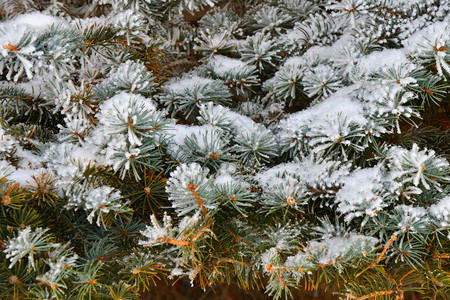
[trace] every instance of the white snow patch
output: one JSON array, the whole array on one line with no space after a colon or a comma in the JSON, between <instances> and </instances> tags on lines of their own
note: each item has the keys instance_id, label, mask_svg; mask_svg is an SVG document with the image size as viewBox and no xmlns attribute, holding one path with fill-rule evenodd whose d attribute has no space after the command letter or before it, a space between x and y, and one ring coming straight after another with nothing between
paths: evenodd
<instances>
[{"instance_id":1,"label":"white snow patch","mask_svg":"<svg viewBox=\"0 0 450 300\"><path fill-rule=\"evenodd\" d=\"M435 217L439 222L441 226L445 227L450 226L450 196L446 196L437 203L433 205L429 208L431 215Z\"/></svg>"},{"instance_id":2,"label":"white snow patch","mask_svg":"<svg viewBox=\"0 0 450 300\"><path fill-rule=\"evenodd\" d=\"M310 241L306 249L306 250L319 264L326 265L331 265L337 263L339 259L343 259L350 252L357 253L361 255L365 255L365 253L373 250L378 240L375 238L357 234L347 234L342 237L334 237L326 239L322 241Z\"/></svg>"},{"instance_id":3,"label":"white snow patch","mask_svg":"<svg viewBox=\"0 0 450 300\"><path fill-rule=\"evenodd\" d=\"M13 46L17 45L20 41L22 37L26 34L31 31L39 32L43 31L53 25L60 24L68 24L64 19L48 15L44 13L38 12L34 12L32 13L19 15L12 19L1 24L0 25L0 49L4 49L4 45L5 46L9 44Z\"/></svg>"},{"instance_id":4,"label":"white snow patch","mask_svg":"<svg viewBox=\"0 0 450 300\"><path fill-rule=\"evenodd\" d=\"M216 75L221 76L221 77L226 76L227 73L230 72L244 68L249 65L244 62L238 59L235 59L219 55L217 55L210 59L211 60L207 63L213 68Z\"/></svg>"},{"instance_id":5,"label":"white snow patch","mask_svg":"<svg viewBox=\"0 0 450 300\"><path fill-rule=\"evenodd\" d=\"M362 57L358 59L358 64L367 74L374 73L384 68L395 68L400 66L403 64L410 64L405 49L386 49L382 51L377 51L370 54Z\"/></svg>"},{"instance_id":6,"label":"white snow patch","mask_svg":"<svg viewBox=\"0 0 450 300\"><path fill-rule=\"evenodd\" d=\"M372 216L376 215L386 204L384 203L380 193L382 189L382 174L379 167L375 167L354 171L351 175L344 179L344 184L343 186L336 195L336 200L339 204L337 210L339 213L347 214L345 220L350 221L353 217L357 217L365 215Z\"/></svg>"},{"instance_id":7,"label":"white snow patch","mask_svg":"<svg viewBox=\"0 0 450 300\"><path fill-rule=\"evenodd\" d=\"M212 79L196 76L192 76L190 77L185 77L180 79L178 78L173 79L170 81L168 83L165 87L175 93L179 94L183 94L187 90L192 90L194 87L199 86L212 84L215 81Z\"/></svg>"}]
</instances>

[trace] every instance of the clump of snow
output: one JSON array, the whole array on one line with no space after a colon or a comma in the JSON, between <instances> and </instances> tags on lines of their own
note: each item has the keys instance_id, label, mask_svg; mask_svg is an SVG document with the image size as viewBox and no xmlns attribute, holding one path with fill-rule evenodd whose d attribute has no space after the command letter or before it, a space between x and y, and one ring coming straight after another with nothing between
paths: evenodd
<instances>
[{"instance_id":1,"label":"clump of snow","mask_svg":"<svg viewBox=\"0 0 450 300\"><path fill-rule=\"evenodd\" d=\"M150 218L152 223L152 227L147 225L145 230L141 231L141 235L145 238L139 241L139 245L152 245L150 244L161 242L161 238L167 236L171 236L172 222L171 217L165 213L163 219L163 226L158 222L155 215L152 215Z\"/></svg>"},{"instance_id":2,"label":"clump of snow","mask_svg":"<svg viewBox=\"0 0 450 300\"><path fill-rule=\"evenodd\" d=\"M6 153L13 151L17 142L13 137L8 134L6 134L4 130L0 125L0 158L5 158Z\"/></svg>"},{"instance_id":3,"label":"clump of snow","mask_svg":"<svg viewBox=\"0 0 450 300\"><path fill-rule=\"evenodd\" d=\"M172 140L172 144L168 144L168 150L170 154L178 160L184 161L193 155L198 155L198 153L202 153L204 157L196 157L196 159L207 160L210 155L214 156L217 155L221 156L224 152L224 146L228 143L228 139L223 135L223 131L219 128L208 125L198 126L185 126L175 125L174 135ZM194 145L189 141L195 141Z\"/></svg>"},{"instance_id":4,"label":"clump of snow","mask_svg":"<svg viewBox=\"0 0 450 300\"><path fill-rule=\"evenodd\" d=\"M112 212L116 213L123 210L127 203L122 201L122 197L119 191L111 187L107 186L101 186L91 190L83 191L79 193L75 193L70 197L66 208L82 208L89 213L87 219L91 224L93 221L93 219L96 215L97 217L96 223L99 227L103 219L103 215ZM126 209L124 210L128 211L131 209Z\"/></svg>"},{"instance_id":5,"label":"clump of snow","mask_svg":"<svg viewBox=\"0 0 450 300\"><path fill-rule=\"evenodd\" d=\"M19 231L16 237L9 240L4 251L6 254L6 259L9 259L11 263L10 262L9 268L11 268L23 258L23 257L28 256L28 267L31 269L36 269L36 266L34 256L36 252L41 251L43 252L54 247L60 246L60 243L49 243L50 239L46 232L50 229L33 228L33 232L31 227L27 227L24 229ZM39 250L35 249L38 244L40 246Z\"/></svg>"},{"instance_id":6,"label":"clump of snow","mask_svg":"<svg viewBox=\"0 0 450 300\"><path fill-rule=\"evenodd\" d=\"M231 163L222 163L217 171L216 175L214 179L214 183L216 186L219 185L228 185L237 182L243 183L235 178L231 175L235 173L238 171L238 167L235 165Z\"/></svg>"},{"instance_id":7,"label":"clump of snow","mask_svg":"<svg viewBox=\"0 0 450 300\"><path fill-rule=\"evenodd\" d=\"M450 37L450 27L448 23L444 22L436 22L432 24L415 33L406 39L402 41L405 48L409 50L409 52L415 53L416 51L420 51L420 48L423 47L429 48L435 46L438 44L446 45L444 44L449 41Z\"/></svg>"},{"instance_id":8,"label":"clump of snow","mask_svg":"<svg viewBox=\"0 0 450 300\"><path fill-rule=\"evenodd\" d=\"M211 102L205 104L203 103L199 106L199 110L200 116L196 118L203 124L207 125L216 126L220 128L225 130L229 129L230 125L231 125L230 120L226 117L226 113L230 110L220 105L215 105Z\"/></svg>"},{"instance_id":9,"label":"clump of snow","mask_svg":"<svg viewBox=\"0 0 450 300\"><path fill-rule=\"evenodd\" d=\"M305 52L304 56L316 57L323 60L329 60L334 61L339 59L340 55L340 51L344 48L353 43L353 37L348 33L344 33L335 42L328 46L314 46L310 48Z\"/></svg>"},{"instance_id":10,"label":"clump of snow","mask_svg":"<svg viewBox=\"0 0 450 300\"><path fill-rule=\"evenodd\" d=\"M362 57L358 59L358 67L362 68L364 73L371 74L376 72L381 69L388 68L394 68L402 65L403 64L409 64L410 62L407 57L407 52L403 49L385 49L382 51L376 51L368 55Z\"/></svg>"},{"instance_id":11,"label":"clump of snow","mask_svg":"<svg viewBox=\"0 0 450 300\"><path fill-rule=\"evenodd\" d=\"M109 91L120 90L124 90L130 93L138 93L144 91L152 90L156 84L153 81L154 78L152 73L146 69L146 68L143 64L136 62L131 61L133 60L129 60L124 63L120 64L117 68L111 71L108 75L96 88L97 90L104 89Z\"/></svg>"},{"instance_id":12,"label":"clump of snow","mask_svg":"<svg viewBox=\"0 0 450 300\"><path fill-rule=\"evenodd\" d=\"M58 282L61 277L65 277L71 268L75 266L78 259L78 254L71 254L70 256L63 252L69 252L65 249L67 244L65 245L57 247L55 250L48 253L50 259L46 263L50 268L47 272L42 275L36 277L36 280L45 283L50 286L55 286L64 287L64 285Z\"/></svg>"},{"instance_id":13,"label":"clump of snow","mask_svg":"<svg viewBox=\"0 0 450 300\"><path fill-rule=\"evenodd\" d=\"M309 269L314 269L315 265L312 261L310 256L306 253L302 251L299 251L296 255L292 256L290 256L286 259L285 264L286 267L291 269L291 270L295 271L294 275L300 275L300 277L302 272L308 272Z\"/></svg>"},{"instance_id":14,"label":"clump of snow","mask_svg":"<svg viewBox=\"0 0 450 300\"><path fill-rule=\"evenodd\" d=\"M435 63L436 69L439 76L444 76L444 71L448 74L450 74L450 67L448 64L448 49L450 37L450 25L446 22L436 22L417 32L402 42L407 50L408 48L408 54L419 59L420 62L425 54L433 58Z\"/></svg>"},{"instance_id":15,"label":"clump of snow","mask_svg":"<svg viewBox=\"0 0 450 300\"><path fill-rule=\"evenodd\" d=\"M363 135L363 128L368 125L368 121L364 115L364 108L363 104L345 93L355 90L356 86L350 86L339 90L328 98L317 104L302 111L289 115L287 118L280 121L278 127L278 136L284 152L293 151L295 156L301 155L305 155L310 151L322 155L329 148L335 145L343 148L352 147L360 151L368 145L359 143L356 139L361 139ZM346 153L342 151L342 156L347 159Z\"/></svg>"},{"instance_id":16,"label":"clump of snow","mask_svg":"<svg viewBox=\"0 0 450 300\"><path fill-rule=\"evenodd\" d=\"M391 147L387 157L389 160L389 164L392 169L394 178L396 178L403 183L411 182L415 186L422 186L426 189L428 189L432 186L440 190L440 184L433 177L433 172L440 172L450 169L450 165L446 159L436 156L434 150L425 149L421 150L417 144L414 144L410 150L398 147ZM442 174L440 179L444 181L450 181L450 176Z\"/></svg>"},{"instance_id":17,"label":"clump of snow","mask_svg":"<svg viewBox=\"0 0 450 300\"><path fill-rule=\"evenodd\" d=\"M211 127L207 125L199 126L191 126L178 124L174 124L176 125L173 125L173 130L171 140L171 144L169 145L169 149L177 150L180 146L184 144L184 140L186 137L191 135L195 133L200 134L198 133L204 132L209 129L211 130ZM176 153L176 151L172 152Z\"/></svg>"},{"instance_id":18,"label":"clump of snow","mask_svg":"<svg viewBox=\"0 0 450 300\"><path fill-rule=\"evenodd\" d=\"M367 121L363 114L363 107L361 103L344 94L350 88L343 88L323 101L311 107L296 113L289 115L289 117L281 121L279 127L281 130L290 128L295 129L304 125L311 127L314 127L313 123L321 122L318 120L324 120L339 115L361 125L367 124Z\"/></svg>"},{"instance_id":19,"label":"clump of snow","mask_svg":"<svg viewBox=\"0 0 450 300\"><path fill-rule=\"evenodd\" d=\"M215 74L219 76L220 77L225 77L228 73L232 72L236 72L243 68L247 67L248 65L244 62L238 59L235 59L227 57L220 55L216 55L208 61L208 65L214 70Z\"/></svg>"},{"instance_id":20,"label":"clump of snow","mask_svg":"<svg viewBox=\"0 0 450 300\"><path fill-rule=\"evenodd\" d=\"M176 94L183 94L187 91L185 90L190 90L194 89L199 86L205 86L213 83L215 81L212 79L203 77L195 76L189 76L191 77L184 76L186 77L171 79L165 86L165 88Z\"/></svg>"},{"instance_id":21,"label":"clump of snow","mask_svg":"<svg viewBox=\"0 0 450 300\"><path fill-rule=\"evenodd\" d=\"M446 196L437 203L433 205L429 208L429 210L432 216L436 218L439 223L440 226L445 227L449 227L450 225L450 196Z\"/></svg>"},{"instance_id":22,"label":"clump of snow","mask_svg":"<svg viewBox=\"0 0 450 300\"><path fill-rule=\"evenodd\" d=\"M203 123L207 125L220 127L225 130L231 130L235 134L242 134L246 132L251 132L256 125L256 124L252 119L248 117L235 112L228 108L220 105L215 105L211 103L201 104L200 107L200 116L198 119ZM187 125L185 130L189 130Z\"/></svg>"},{"instance_id":23,"label":"clump of snow","mask_svg":"<svg viewBox=\"0 0 450 300\"><path fill-rule=\"evenodd\" d=\"M212 193L212 179L208 178L209 170L208 168L202 168L198 163L192 163L188 164L182 163L170 174L170 177L167 181L166 190L168 194L168 198L172 203L172 207L176 209L178 215L182 216L201 209L203 211L216 209L218 205L217 200Z\"/></svg>"},{"instance_id":24,"label":"clump of snow","mask_svg":"<svg viewBox=\"0 0 450 300\"><path fill-rule=\"evenodd\" d=\"M396 225L398 229L397 234L405 232L410 232L414 233L424 231L429 225L429 220L428 211L424 207L408 205L400 205L395 207L394 211L396 216L393 218L397 221Z\"/></svg>"},{"instance_id":25,"label":"clump of snow","mask_svg":"<svg viewBox=\"0 0 450 300\"><path fill-rule=\"evenodd\" d=\"M269 269L268 266L275 265L280 261L278 249L276 247L272 247L264 252L261 256L260 258L261 262L261 266L263 267L263 271L267 273L271 272L270 271L270 267Z\"/></svg>"},{"instance_id":26,"label":"clump of snow","mask_svg":"<svg viewBox=\"0 0 450 300\"><path fill-rule=\"evenodd\" d=\"M24 169L20 168L18 169L17 169L8 176L8 179L12 180L18 183L22 186L27 186L25 185L33 184L34 180L33 177L39 177L40 174L46 170L44 169Z\"/></svg>"},{"instance_id":27,"label":"clump of snow","mask_svg":"<svg viewBox=\"0 0 450 300\"><path fill-rule=\"evenodd\" d=\"M34 13L22 14L8 21L0 23L0 48L4 57L8 55L7 45L17 46L23 37L31 32L42 32L53 25L68 25L64 19L52 16L39 12L32 12ZM18 49L22 53L29 53L35 50L33 49Z\"/></svg>"},{"instance_id":28,"label":"clump of snow","mask_svg":"<svg viewBox=\"0 0 450 300\"><path fill-rule=\"evenodd\" d=\"M247 117L232 111L230 110L225 113L225 116L231 121L231 125L233 129L236 134L240 133L241 134L245 132L252 131L250 130L254 127L255 123L251 118Z\"/></svg>"},{"instance_id":29,"label":"clump of snow","mask_svg":"<svg viewBox=\"0 0 450 300\"><path fill-rule=\"evenodd\" d=\"M130 144L139 146L142 145L142 134L138 135L134 127L145 122L150 122L152 118L152 112L156 111L156 105L150 100L138 95L123 93L121 93L108 100L103 102L100 107L100 113L96 115L99 122L105 126L109 132L113 134L122 133L126 133Z\"/></svg>"},{"instance_id":30,"label":"clump of snow","mask_svg":"<svg viewBox=\"0 0 450 300\"><path fill-rule=\"evenodd\" d=\"M176 228L176 230L180 233L182 233L191 230L201 221L201 212L199 211L197 211L194 215L185 217L181 220Z\"/></svg>"},{"instance_id":31,"label":"clump of snow","mask_svg":"<svg viewBox=\"0 0 450 300\"><path fill-rule=\"evenodd\" d=\"M49 15L42 12L32 12L30 13L17 15L16 17L4 23L8 25L11 24L15 24L26 25L37 30L45 29L53 25L60 23L67 23L64 19Z\"/></svg>"},{"instance_id":32,"label":"clump of snow","mask_svg":"<svg viewBox=\"0 0 450 300\"><path fill-rule=\"evenodd\" d=\"M349 174L349 164L344 164L334 161L329 160L327 161L318 162L312 159L312 157L308 157L299 162L287 163L281 164L261 172L255 176L255 178L261 186L270 186L285 181L284 177L292 177L296 178L307 185L312 186L319 187L324 189L334 187L342 184L344 177Z\"/></svg>"},{"instance_id":33,"label":"clump of snow","mask_svg":"<svg viewBox=\"0 0 450 300\"><path fill-rule=\"evenodd\" d=\"M383 175L379 167L356 170L350 175L344 179L344 184L341 189L337 192L335 201L338 203L337 211L346 215L345 219L348 223L352 218L366 215L371 217L375 215L389 204L385 203L381 194L381 190L383 189L382 180Z\"/></svg>"},{"instance_id":34,"label":"clump of snow","mask_svg":"<svg viewBox=\"0 0 450 300\"><path fill-rule=\"evenodd\" d=\"M340 259L345 260L345 256L354 257L353 255L361 256L373 251L378 242L377 238L351 233L341 237L333 237L325 239L322 241L310 241L305 250L315 261L324 266L338 264Z\"/></svg>"},{"instance_id":35,"label":"clump of snow","mask_svg":"<svg viewBox=\"0 0 450 300\"><path fill-rule=\"evenodd\" d=\"M58 172L63 170L64 166L72 165L76 162L92 162L96 161L96 152L91 151L90 147L83 147L69 143L61 143L59 144L50 144L47 149L45 149L43 157L43 161L47 163L49 167L58 171Z\"/></svg>"},{"instance_id":36,"label":"clump of snow","mask_svg":"<svg viewBox=\"0 0 450 300\"><path fill-rule=\"evenodd\" d=\"M10 176L10 175L14 173L15 169L16 168L12 166L5 160L0 160L0 180L4 178L6 178Z\"/></svg>"},{"instance_id":37,"label":"clump of snow","mask_svg":"<svg viewBox=\"0 0 450 300\"><path fill-rule=\"evenodd\" d=\"M132 106L136 106L141 107L146 110L152 111L156 111L156 106L152 100L144 98L143 96L132 94L125 93L121 93L103 102L100 108L101 113L97 117L103 124L108 125L115 125L115 121L118 119L123 119L128 120L129 114L132 110Z\"/></svg>"},{"instance_id":38,"label":"clump of snow","mask_svg":"<svg viewBox=\"0 0 450 300\"><path fill-rule=\"evenodd\" d=\"M301 56L294 56L289 58L285 61L283 66L292 66L300 68L306 64L305 58Z\"/></svg>"}]
</instances>

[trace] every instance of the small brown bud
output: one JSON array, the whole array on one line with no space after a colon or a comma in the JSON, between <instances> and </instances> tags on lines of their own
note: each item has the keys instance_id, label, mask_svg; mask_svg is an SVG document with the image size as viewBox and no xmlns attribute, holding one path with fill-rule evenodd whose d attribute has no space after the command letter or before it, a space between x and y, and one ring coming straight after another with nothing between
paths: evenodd
<instances>
[{"instance_id":1,"label":"small brown bud","mask_svg":"<svg viewBox=\"0 0 450 300\"><path fill-rule=\"evenodd\" d=\"M287 204L290 205L294 205L295 203L295 198L291 197L288 197L287 200Z\"/></svg>"},{"instance_id":2,"label":"small brown bud","mask_svg":"<svg viewBox=\"0 0 450 300\"><path fill-rule=\"evenodd\" d=\"M19 276L14 275L12 275L8 278L8 282L11 284L18 284L20 281L18 277Z\"/></svg>"},{"instance_id":3,"label":"small brown bud","mask_svg":"<svg viewBox=\"0 0 450 300\"><path fill-rule=\"evenodd\" d=\"M12 201L11 197L7 195L4 195L2 198L2 204L6 206L8 206Z\"/></svg>"}]
</instances>

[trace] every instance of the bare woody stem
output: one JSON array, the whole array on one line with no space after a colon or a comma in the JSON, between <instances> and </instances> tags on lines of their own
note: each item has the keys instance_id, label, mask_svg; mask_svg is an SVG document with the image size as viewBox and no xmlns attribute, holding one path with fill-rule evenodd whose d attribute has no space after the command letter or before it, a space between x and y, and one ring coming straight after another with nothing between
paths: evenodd
<instances>
[{"instance_id":1,"label":"bare woody stem","mask_svg":"<svg viewBox=\"0 0 450 300\"><path fill-rule=\"evenodd\" d=\"M184 240L178 240L171 238L168 237L168 236L164 236L160 238L159 237L158 242L162 242L173 245L180 246L189 246L192 244L188 241Z\"/></svg>"},{"instance_id":2,"label":"bare woody stem","mask_svg":"<svg viewBox=\"0 0 450 300\"><path fill-rule=\"evenodd\" d=\"M350 294L346 294L348 300L349 299L362 300L373 299L377 299L377 297L381 296L385 296L393 294L395 292L392 290L389 290L385 291L381 291L372 293L358 297L355 296Z\"/></svg>"}]
</instances>

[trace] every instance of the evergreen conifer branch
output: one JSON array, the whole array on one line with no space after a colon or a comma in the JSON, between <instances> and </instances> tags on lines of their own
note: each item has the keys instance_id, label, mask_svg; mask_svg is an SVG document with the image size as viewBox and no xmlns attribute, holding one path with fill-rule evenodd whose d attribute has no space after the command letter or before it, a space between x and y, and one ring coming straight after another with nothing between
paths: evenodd
<instances>
[{"instance_id":1,"label":"evergreen conifer branch","mask_svg":"<svg viewBox=\"0 0 450 300\"><path fill-rule=\"evenodd\" d=\"M0 289L5 299L136 299L162 281L185 280L204 290L235 281L241 289L263 288L273 299L295 296L299 290L317 290L326 285L341 299L404 299L416 291L432 298L447 297L450 290L450 233L449 95L450 61L450 7L446 1L390 0L291 0L269 1L239 0L112 0L78 1L6 0L0 3Z\"/></svg>"}]
</instances>

